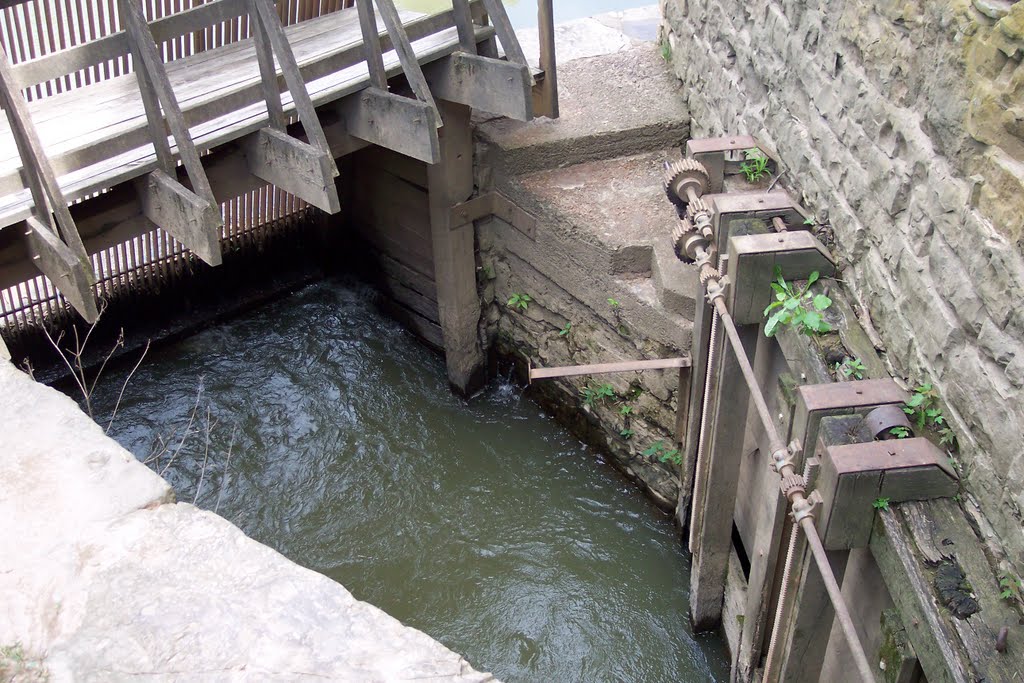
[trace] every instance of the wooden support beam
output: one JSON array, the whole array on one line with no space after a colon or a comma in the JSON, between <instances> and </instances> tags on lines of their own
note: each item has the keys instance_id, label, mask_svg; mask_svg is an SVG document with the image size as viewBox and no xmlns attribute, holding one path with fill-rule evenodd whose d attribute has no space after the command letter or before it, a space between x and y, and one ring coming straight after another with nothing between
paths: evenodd
<instances>
[{"instance_id":1,"label":"wooden support beam","mask_svg":"<svg viewBox=\"0 0 1024 683\"><path fill-rule=\"evenodd\" d=\"M143 215L154 224L167 232L211 266L221 265L220 233L223 222L219 205L203 199L187 189L175 178L160 170L149 173L137 182L137 189Z\"/></svg>"},{"instance_id":2,"label":"wooden support beam","mask_svg":"<svg viewBox=\"0 0 1024 683\"><path fill-rule=\"evenodd\" d=\"M370 86L383 90L387 90L387 78L383 63L380 37L378 32L372 0L356 0L358 14L363 41L364 52L370 78Z\"/></svg>"},{"instance_id":3,"label":"wooden support beam","mask_svg":"<svg viewBox=\"0 0 1024 683\"><path fill-rule=\"evenodd\" d=\"M475 31L473 24L473 19L469 0L452 0L454 18L462 51L467 54L473 55L477 55L477 49Z\"/></svg>"},{"instance_id":4,"label":"wooden support beam","mask_svg":"<svg viewBox=\"0 0 1024 683\"><path fill-rule=\"evenodd\" d=\"M348 133L355 137L431 164L436 164L442 159L434 109L429 104L374 88L367 88L356 95L342 100L337 107L345 122Z\"/></svg>"},{"instance_id":5,"label":"wooden support beam","mask_svg":"<svg viewBox=\"0 0 1024 683\"><path fill-rule=\"evenodd\" d=\"M798 556L800 566L792 568L793 574L800 577L796 586L791 610L784 617L784 638L778 649L781 660L777 669L778 677L771 680L777 683L819 683L832 627L835 617L835 612L820 572L807 545L804 535L799 533L799 545L805 549ZM827 555L831 569L838 583L842 585L850 551L829 551Z\"/></svg>"},{"instance_id":6,"label":"wooden support beam","mask_svg":"<svg viewBox=\"0 0 1024 683\"><path fill-rule=\"evenodd\" d=\"M330 155L330 148L319 120L318 116L284 29L272 0L250 0L250 15L257 25L256 30L264 35L280 65L285 82L292 97L296 112L310 144L322 153ZM330 179L339 176L332 157L330 157Z\"/></svg>"},{"instance_id":7,"label":"wooden support beam","mask_svg":"<svg viewBox=\"0 0 1024 683\"><path fill-rule=\"evenodd\" d=\"M33 214L27 218L26 236L29 253L37 267L48 277L71 304L88 322L94 322L99 315L92 287L96 280L85 248L29 115L25 101L13 75L6 53L0 49L0 106L5 110L22 162L24 173L33 201Z\"/></svg>"},{"instance_id":8,"label":"wooden support beam","mask_svg":"<svg viewBox=\"0 0 1024 683\"><path fill-rule=\"evenodd\" d=\"M543 80L534 86L533 95L534 114L554 118L559 118L559 108L557 82L557 66L553 14L553 0L538 0L538 28L540 52L539 57L539 65L543 73Z\"/></svg>"},{"instance_id":9,"label":"wooden support beam","mask_svg":"<svg viewBox=\"0 0 1024 683\"><path fill-rule=\"evenodd\" d=\"M534 217L497 191L482 194L452 207L450 221L453 228L457 228L468 223L494 216L498 217L515 228L531 240L535 240L537 221Z\"/></svg>"},{"instance_id":10,"label":"wooden support beam","mask_svg":"<svg viewBox=\"0 0 1024 683\"><path fill-rule=\"evenodd\" d=\"M340 204L333 173L336 167L329 153L324 153L307 143L291 137L285 132L269 128L265 128L248 137L244 143L248 170L257 177L302 199L326 212L334 214L340 211Z\"/></svg>"},{"instance_id":11,"label":"wooden support beam","mask_svg":"<svg viewBox=\"0 0 1024 683\"><path fill-rule=\"evenodd\" d=\"M462 53L455 53L424 67L424 73L431 89L437 98L463 104L479 110L523 121L532 120L533 112L529 67L506 61Z\"/></svg>"},{"instance_id":12,"label":"wooden support beam","mask_svg":"<svg viewBox=\"0 0 1024 683\"><path fill-rule=\"evenodd\" d=\"M506 54L507 59L513 63L519 65L528 66L527 60L503 4L500 0L483 0L483 4L494 27L499 41ZM534 83L532 73L530 73L530 86Z\"/></svg>"},{"instance_id":13,"label":"wooden support beam","mask_svg":"<svg viewBox=\"0 0 1024 683\"><path fill-rule=\"evenodd\" d=\"M637 372L645 370L680 369L689 367L690 358L675 358L625 361L609 363L545 368L529 368L529 380L557 378L571 376L579 376L597 374L607 374L629 372Z\"/></svg>"},{"instance_id":14,"label":"wooden support beam","mask_svg":"<svg viewBox=\"0 0 1024 683\"><path fill-rule=\"evenodd\" d=\"M718 386L712 408L709 433L704 435L705 443L703 462L698 465L702 470L702 499L692 501L701 514L695 516L693 533L696 540L691 571L690 614L694 629L698 631L712 630L720 626L731 541L738 482L746 433L746 424L750 394L735 354L728 344L722 339L717 362ZM744 326L737 329L748 356L753 356L758 330L757 326Z\"/></svg>"},{"instance_id":15,"label":"wooden support beam","mask_svg":"<svg viewBox=\"0 0 1024 683\"><path fill-rule=\"evenodd\" d=\"M432 248L440 321L444 339L445 355L449 381L454 388L464 394L471 394L483 386L486 379L485 362L478 335L478 326L481 312L476 283L476 263L474 247L474 231L471 222L453 231L451 207L466 200L473 193L473 146L470 107L441 100L439 104L445 127L440 132L441 160L427 168Z\"/></svg>"},{"instance_id":16,"label":"wooden support beam","mask_svg":"<svg viewBox=\"0 0 1024 683\"><path fill-rule=\"evenodd\" d=\"M51 228L34 216L26 220L26 237L32 258L37 267L54 285L73 307L77 311L89 322L98 320L99 312L93 291L94 275L91 267L58 238Z\"/></svg>"},{"instance_id":17,"label":"wooden support beam","mask_svg":"<svg viewBox=\"0 0 1024 683\"><path fill-rule=\"evenodd\" d=\"M210 266L221 264L220 238L223 219L211 186L152 35L138 4L132 0L120 0L119 6L135 65L135 70L147 117L151 138L161 168L144 176L136 183L143 214L147 219L173 236ZM169 128L192 188L188 189L177 180L176 167L167 138Z\"/></svg>"},{"instance_id":18,"label":"wooden support beam","mask_svg":"<svg viewBox=\"0 0 1024 683\"><path fill-rule=\"evenodd\" d=\"M399 59L404 74L417 99L430 105L438 117L437 122L439 126L443 123L437 107L412 46L408 35L397 10L392 0L375 0L384 22L393 47Z\"/></svg>"}]
</instances>

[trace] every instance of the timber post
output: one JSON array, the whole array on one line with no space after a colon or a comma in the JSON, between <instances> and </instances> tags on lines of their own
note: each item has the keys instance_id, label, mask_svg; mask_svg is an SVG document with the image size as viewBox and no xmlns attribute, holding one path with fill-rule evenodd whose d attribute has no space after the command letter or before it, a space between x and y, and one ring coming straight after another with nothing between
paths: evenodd
<instances>
[{"instance_id":1,"label":"timber post","mask_svg":"<svg viewBox=\"0 0 1024 683\"><path fill-rule=\"evenodd\" d=\"M478 334L481 308L476 286L476 265L473 221L456 225L451 207L467 200L473 194L473 149L470 107L439 99L437 103L444 126L438 131L440 139L440 162L427 167L428 191L432 246L439 313L449 382L461 394L470 395L482 387L486 380L486 365Z\"/></svg>"}]
</instances>

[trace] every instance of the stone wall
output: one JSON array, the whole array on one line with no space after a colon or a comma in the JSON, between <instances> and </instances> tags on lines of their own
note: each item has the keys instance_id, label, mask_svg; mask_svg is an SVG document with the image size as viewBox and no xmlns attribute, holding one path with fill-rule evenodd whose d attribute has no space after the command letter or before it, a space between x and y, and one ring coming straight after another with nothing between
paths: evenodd
<instances>
[{"instance_id":1,"label":"stone wall","mask_svg":"<svg viewBox=\"0 0 1024 683\"><path fill-rule=\"evenodd\" d=\"M780 159L788 184L833 232L844 282L867 308L885 344L892 371L914 382L933 381L959 437L972 505L978 506L1020 571L1024 568L1024 433L1024 306L1024 67L1024 2L945 0L920 3L877 0L662 0L664 40L668 41L674 70L683 82L694 137L743 132L757 136Z\"/></svg>"}]
</instances>

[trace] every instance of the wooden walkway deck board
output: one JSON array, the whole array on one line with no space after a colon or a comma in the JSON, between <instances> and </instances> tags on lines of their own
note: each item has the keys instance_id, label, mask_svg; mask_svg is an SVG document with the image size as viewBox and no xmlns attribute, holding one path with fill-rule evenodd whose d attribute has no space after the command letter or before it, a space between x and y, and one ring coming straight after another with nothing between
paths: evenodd
<instances>
[{"instance_id":1,"label":"wooden walkway deck board","mask_svg":"<svg viewBox=\"0 0 1024 683\"><path fill-rule=\"evenodd\" d=\"M148 134L146 117L134 73L31 103L28 109L67 201L74 201L157 169L157 160ZM246 135L266 126L269 122L252 38L167 64L167 72L198 149L203 152ZM285 28L314 104L321 106L369 86L369 75L363 57L362 41L356 9L345 9ZM14 224L30 216L33 206L20 174L21 162L6 120L0 121L0 228ZM454 24L449 12L431 16L410 12L400 13L420 65L429 63L459 50L459 37L454 27L434 32L440 27ZM389 77L401 72L397 54L391 49L383 57ZM294 111L290 92L281 93L286 114ZM494 29L478 26L478 41L488 37ZM378 19L378 31L384 33L383 22Z\"/></svg>"}]
</instances>

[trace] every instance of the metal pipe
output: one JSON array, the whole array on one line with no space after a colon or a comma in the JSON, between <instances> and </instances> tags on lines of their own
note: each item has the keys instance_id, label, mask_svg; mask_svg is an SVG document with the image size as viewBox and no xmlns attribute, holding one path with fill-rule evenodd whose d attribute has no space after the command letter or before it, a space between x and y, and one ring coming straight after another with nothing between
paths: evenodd
<instances>
[{"instance_id":1,"label":"metal pipe","mask_svg":"<svg viewBox=\"0 0 1024 683\"><path fill-rule=\"evenodd\" d=\"M702 496L702 490L704 486L704 477L702 471L702 465L705 457L704 450L704 439L710 407L709 402L712 380L712 371L716 356L716 343L718 320L718 316L712 315L708 356L698 436L693 491L693 497L691 501L691 510L688 546L691 553L695 551L697 531L697 518L698 502Z\"/></svg>"},{"instance_id":2,"label":"metal pipe","mask_svg":"<svg viewBox=\"0 0 1024 683\"><path fill-rule=\"evenodd\" d=\"M871 683L875 680L872 669L861 644L839 586L832 571L812 517L808 516L802 518L799 523L807 538L811 550L833 605L834 609L857 665L861 677L865 683Z\"/></svg>"}]
</instances>

